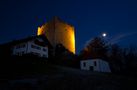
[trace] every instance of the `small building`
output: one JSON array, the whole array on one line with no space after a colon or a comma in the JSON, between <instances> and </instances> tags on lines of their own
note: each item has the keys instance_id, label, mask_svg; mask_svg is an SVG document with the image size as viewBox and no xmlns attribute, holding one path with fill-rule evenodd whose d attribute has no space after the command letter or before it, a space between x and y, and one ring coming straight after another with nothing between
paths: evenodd
<instances>
[{"instance_id":1,"label":"small building","mask_svg":"<svg viewBox=\"0 0 137 90\"><path fill-rule=\"evenodd\" d=\"M109 65L110 64L106 61L99 59L91 59L87 60L84 60L80 61L80 68L83 70L87 70L101 72L111 72Z\"/></svg>"},{"instance_id":2,"label":"small building","mask_svg":"<svg viewBox=\"0 0 137 90\"><path fill-rule=\"evenodd\" d=\"M46 38L45 36L32 36L34 37L29 37L24 39L18 40L13 42L12 51L12 55L16 55L21 56L28 54L35 55L39 57L43 57L48 58L49 52L48 47L49 49L49 42Z\"/></svg>"}]
</instances>

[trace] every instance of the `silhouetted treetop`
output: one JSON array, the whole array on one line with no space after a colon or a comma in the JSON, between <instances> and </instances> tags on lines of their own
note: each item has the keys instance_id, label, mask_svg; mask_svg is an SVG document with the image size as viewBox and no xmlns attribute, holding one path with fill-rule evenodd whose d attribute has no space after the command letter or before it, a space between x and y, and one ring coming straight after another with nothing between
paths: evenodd
<instances>
[{"instance_id":1,"label":"silhouetted treetop","mask_svg":"<svg viewBox=\"0 0 137 90\"><path fill-rule=\"evenodd\" d=\"M96 37L88 43L86 47L82 50L80 54L83 59L96 58L106 59L107 55L108 47L104 40L103 39L99 37Z\"/></svg>"}]
</instances>

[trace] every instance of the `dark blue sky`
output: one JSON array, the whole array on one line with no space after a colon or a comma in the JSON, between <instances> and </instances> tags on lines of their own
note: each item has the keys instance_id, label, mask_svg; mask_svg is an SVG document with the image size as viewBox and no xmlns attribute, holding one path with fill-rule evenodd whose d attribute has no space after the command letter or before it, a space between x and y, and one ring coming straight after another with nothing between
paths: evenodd
<instances>
[{"instance_id":1,"label":"dark blue sky","mask_svg":"<svg viewBox=\"0 0 137 90\"><path fill-rule=\"evenodd\" d=\"M117 43L124 46L132 44L136 45L137 43L136 38L137 40L137 1L135 0L0 0L0 43L2 43L26 37L32 35L36 35L38 25L39 26L40 26L48 20L52 18L54 16L58 16L65 21L73 25L74 25L75 29L76 37L76 49L77 53L83 48L87 41L91 39L96 36L100 36L102 32L105 32L109 35L105 38L110 41L109 42L113 43Z\"/></svg>"}]
</instances>

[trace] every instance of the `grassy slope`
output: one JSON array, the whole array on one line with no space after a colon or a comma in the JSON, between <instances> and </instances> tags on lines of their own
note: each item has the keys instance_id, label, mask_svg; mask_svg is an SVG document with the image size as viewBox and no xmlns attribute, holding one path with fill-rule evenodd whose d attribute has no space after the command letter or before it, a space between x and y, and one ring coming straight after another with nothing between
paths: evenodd
<instances>
[{"instance_id":1,"label":"grassy slope","mask_svg":"<svg viewBox=\"0 0 137 90\"><path fill-rule=\"evenodd\" d=\"M68 68L54 65L46 64L46 62L36 60L29 58L31 59L21 58L20 61L17 57L17 60L10 60L5 62L5 64L1 64L0 71L0 90L2 90L2 88L11 89L17 89L19 90L21 88L32 90L56 90L125 90L131 90L129 89L136 90L137 88L137 78L129 77L122 76L105 73L91 72L86 71L82 71L78 69Z\"/></svg>"}]
</instances>

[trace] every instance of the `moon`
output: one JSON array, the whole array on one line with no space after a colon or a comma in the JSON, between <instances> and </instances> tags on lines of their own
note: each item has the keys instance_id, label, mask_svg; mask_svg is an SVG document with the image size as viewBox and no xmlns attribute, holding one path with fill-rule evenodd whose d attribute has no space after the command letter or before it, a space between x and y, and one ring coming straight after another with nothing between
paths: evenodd
<instances>
[{"instance_id":1,"label":"moon","mask_svg":"<svg viewBox=\"0 0 137 90\"><path fill-rule=\"evenodd\" d=\"M102 36L105 37L108 35L106 33L102 33Z\"/></svg>"}]
</instances>

